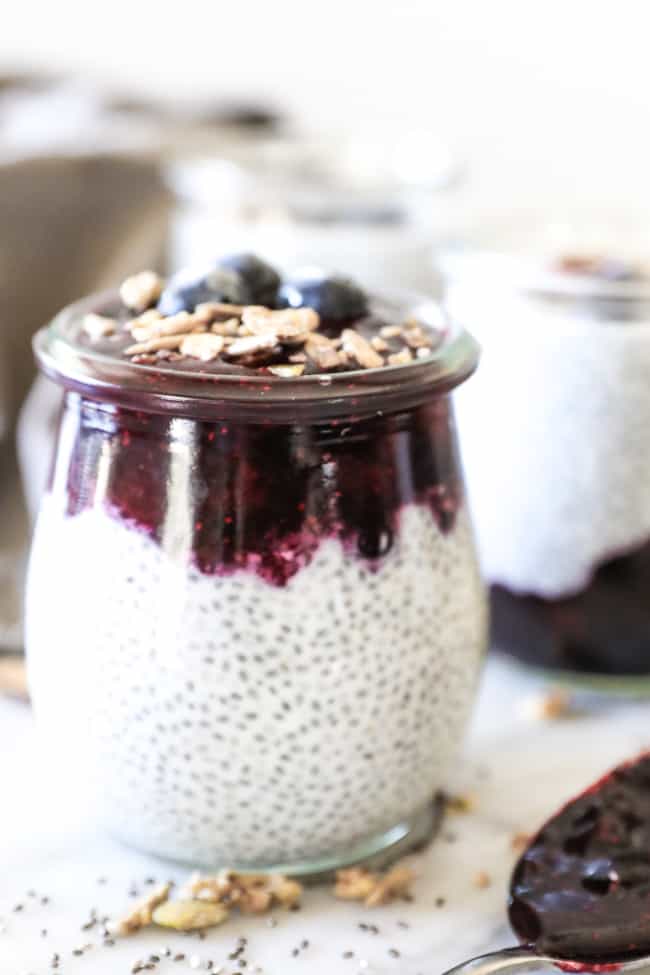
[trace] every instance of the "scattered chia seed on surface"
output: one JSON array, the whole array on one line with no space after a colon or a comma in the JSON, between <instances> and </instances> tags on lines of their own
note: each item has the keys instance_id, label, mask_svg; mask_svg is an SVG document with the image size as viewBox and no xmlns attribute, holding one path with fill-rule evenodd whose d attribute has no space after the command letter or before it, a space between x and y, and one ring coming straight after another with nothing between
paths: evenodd
<instances>
[{"instance_id":1,"label":"scattered chia seed on surface","mask_svg":"<svg viewBox=\"0 0 650 975\"><path fill-rule=\"evenodd\" d=\"M388 953L391 957L396 958L400 957L400 953L398 949L392 947L388 949Z\"/></svg>"},{"instance_id":2,"label":"scattered chia seed on surface","mask_svg":"<svg viewBox=\"0 0 650 975\"><path fill-rule=\"evenodd\" d=\"M437 897L435 901L435 905L437 908L441 908L445 906L447 900L443 897Z\"/></svg>"}]
</instances>

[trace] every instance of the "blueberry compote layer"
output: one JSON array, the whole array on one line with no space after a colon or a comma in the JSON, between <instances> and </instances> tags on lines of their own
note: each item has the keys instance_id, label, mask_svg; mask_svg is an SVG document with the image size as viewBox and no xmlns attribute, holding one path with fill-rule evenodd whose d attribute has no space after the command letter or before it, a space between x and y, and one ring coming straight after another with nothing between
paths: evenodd
<instances>
[{"instance_id":1,"label":"blueberry compote layer","mask_svg":"<svg viewBox=\"0 0 650 975\"><path fill-rule=\"evenodd\" d=\"M334 537L363 559L375 561L391 551L401 508L410 502L429 506L441 533L451 532L462 497L454 422L449 397L439 397L409 412L360 421L342 420L318 425L265 425L227 421L211 422L177 419L114 407L69 396L66 421L71 451L67 464L67 514L75 515L102 502L112 516L142 530L167 550L179 528L169 516L170 498L183 497L191 536L185 546L197 568L210 575L246 567L274 585L283 585L311 560L321 540Z\"/></svg>"},{"instance_id":2,"label":"blueberry compote layer","mask_svg":"<svg viewBox=\"0 0 650 975\"><path fill-rule=\"evenodd\" d=\"M513 874L509 912L512 926L522 941L533 944L540 952L564 959L605 964L650 953L650 754L645 753L635 761L620 766L566 806L542 828L519 861Z\"/></svg>"},{"instance_id":3,"label":"blueberry compote layer","mask_svg":"<svg viewBox=\"0 0 650 975\"><path fill-rule=\"evenodd\" d=\"M650 542L632 552L608 560L598 568L588 586L576 594L558 600L516 594L502 586L493 586L491 592L493 644L500 649L528 663L538 666L568 671L617 676L621 675L640 676L650 674Z\"/></svg>"}]
</instances>

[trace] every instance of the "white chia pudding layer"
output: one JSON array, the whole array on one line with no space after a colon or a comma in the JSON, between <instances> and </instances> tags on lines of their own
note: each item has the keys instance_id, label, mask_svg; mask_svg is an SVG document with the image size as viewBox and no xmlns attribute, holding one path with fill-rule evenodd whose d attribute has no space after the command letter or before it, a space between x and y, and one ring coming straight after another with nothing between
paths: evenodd
<instances>
[{"instance_id":1,"label":"white chia pudding layer","mask_svg":"<svg viewBox=\"0 0 650 975\"><path fill-rule=\"evenodd\" d=\"M331 539L322 542L311 561L283 586L273 586L250 571L204 575L101 507L68 518L52 495L42 506L30 570L27 637L32 691L37 717L48 741L92 770L104 820L109 829L137 847L199 864L275 865L330 855L391 828L429 804L459 746L474 695L486 636L486 615L467 513L462 507L451 532L441 533L429 508L411 503L402 509L392 550L373 566ZM66 573L56 571L52 555L66 552Z\"/></svg>"}]
</instances>

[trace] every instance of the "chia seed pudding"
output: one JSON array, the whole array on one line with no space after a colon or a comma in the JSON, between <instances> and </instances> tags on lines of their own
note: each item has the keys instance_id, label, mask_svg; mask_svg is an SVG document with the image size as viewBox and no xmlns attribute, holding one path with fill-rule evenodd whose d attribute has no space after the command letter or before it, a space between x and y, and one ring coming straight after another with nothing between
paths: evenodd
<instances>
[{"instance_id":1,"label":"chia seed pudding","mask_svg":"<svg viewBox=\"0 0 650 975\"><path fill-rule=\"evenodd\" d=\"M183 273L165 284L149 273L129 280L120 291L73 305L35 339L41 367L67 388L55 463L35 534L28 584L26 636L35 712L50 741L92 768L101 817L110 829L139 848L202 865L301 871L331 867L385 848L408 833L430 804L459 745L475 692L485 638L485 608L459 466L450 390L474 369L477 349L468 335L446 324L431 301L367 297L353 282L321 274L280 280L273 268L241 254L200 274ZM53 553L65 558L65 571L53 571Z\"/></svg>"},{"instance_id":2,"label":"chia seed pudding","mask_svg":"<svg viewBox=\"0 0 650 975\"><path fill-rule=\"evenodd\" d=\"M533 259L481 253L467 254L448 265L447 305L451 313L475 332L484 347L484 361L477 380L460 391L457 402L463 454L484 573L491 585L492 641L497 648L525 662L610 683L612 678L650 677L650 446L647 434L650 417L650 280L632 262L571 254L549 264Z\"/></svg>"}]
</instances>

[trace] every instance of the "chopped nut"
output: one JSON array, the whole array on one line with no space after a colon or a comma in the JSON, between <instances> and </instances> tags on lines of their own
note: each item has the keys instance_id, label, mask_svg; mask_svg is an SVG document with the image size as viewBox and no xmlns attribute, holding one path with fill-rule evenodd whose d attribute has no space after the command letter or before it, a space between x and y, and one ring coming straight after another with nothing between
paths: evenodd
<instances>
[{"instance_id":1,"label":"chopped nut","mask_svg":"<svg viewBox=\"0 0 650 975\"><path fill-rule=\"evenodd\" d=\"M321 369L326 370L336 368L342 364L341 355L333 342L325 336L315 333L311 333L307 339L305 346L305 352L316 364Z\"/></svg>"},{"instance_id":2,"label":"chopped nut","mask_svg":"<svg viewBox=\"0 0 650 975\"><path fill-rule=\"evenodd\" d=\"M376 335L371 338L370 343L375 351L380 352L386 352L389 347L388 343L379 335Z\"/></svg>"},{"instance_id":3,"label":"chopped nut","mask_svg":"<svg viewBox=\"0 0 650 975\"><path fill-rule=\"evenodd\" d=\"M455 795L457 796L446 796L446 809L451 812L462 813L466 813L471 811L474 809L475 803L471 796Z\"/></svg>"},{"instance_id":4,"label":"chopped nut","mask_svg":"<svg viewBox=\"0 0 650 975\"><path fill-rule=\"evenodd\" d=\"M512 850L517 851L522 851L527 847L531 839L531 835L523 832L517 832L511 837L510 844Z\"/></svg>"},{"instance_id":5,"label":"chopped nut","mask_svg":"<svg viewBox=\"0 0 650 975\"><path fill-rule=\"evenodd\" d=\"M272 896L271 892L263 888L253 888L248 889L244 888L240 894L236 901L237 905L242 912L256 914L265 913L270 907L272 903Z\"/></svg>"},{"instance_id":6,"label":"chopped nut","mask_svg":"<svg viewBox=\"0 0 650 975\"><path fill-rule=\"evenodd\" d=\"M255 335L238 338L227 347L226 351L228 358L236 358L259 354L260 353L270 353L274 351L277 345L277 340L274 333L263 333L265 334Z\"/></svg>"},{"instance_id":7,"label":"chopped nut","mask_svg":"<svg viewBox=\"0 0 650 975\"><path fill-rule=\"evenodd\" d=\"M307 336L318 328L320 321L320 317L316 311L308 307L292 309L270 310L266 308L257 306L249 306L244 309L242 316L242 324L249 334L259 335L273 332L280 341L287 343L300 343L306 340Z\"/></svg>"},{"instance_id":8,"label":"chopped nut","mask_svg":"<svg viewBox=\"0 0 650 975\"><path fill-rule=\"evenodd\" d=\"M232 889L233 875L230 870L224 870L213 876L203 876L199 873L194 873L185 887L181 890L181 896L187 899L200 899L217 903L228 897Z\"/></svg>"},{"instance_id":9,"label":"chopped nut","mask_svg":"<svg viewBox=\"0 0 650 975\"><path fill-rule=\"evenodd\" d=\"M126 307L136 312L141 312L148 308L158 300L163 288L163 282L159 275L152 271L146 270L129 277L122 284L120 288L120 296Z\"/></svg>"},{"instance_id":10,"label":"chopped nut","mask_svg":"<svg viewBox=\"0 0 650 975\"><path fill-rule=\"evenodd\" d=\"M409 868L397 866L384 875L374 873L362 867L355 867L337 871L334 895L342 899L363 901L367 907L372 907L387 903L397 897L407 895L414 879L413 873Z\"/></svg>"},{"instance_id":11,"label":"chopped nut","mask_svg":"<svg viewBox=\"0 0 650 975\"><path fill-rule=\"evenodd\" d=\"M491 885L491 879L487 872L483 871L479 871L474 877L473 882L475 887L481 889L485 889Z\"/></svg>"},{"instance_id":12,"label":"chopped nut","mask_svg":"<svg viewBox=\"0 0 650 975\"><path fill-rule=\"evenodd\" d=\"M153 924L181 931L188 931L199 930L219 925L225 921L229 915L228 907L221 903L209 903L203 900L192 900L182 901L168 901L156 909L153 913Z\"/></svg>"},{"instance_id":13,"label":"chopped nut","mask_svg":"<svg viewBox=\"0 0 650 975\"><path fill-rule=\"evenodd\" d=\"M133 356L131 360L134 364L153 365L158 361L158 353L153 353L149 354L141 354Z\"/></svg>"},{"instance_id":14,"label":"chopped nut","mask_svg":"<svg viewBox=\"0 0 650 975\"><path fill-rule=\"evenodd\" d=\"M233 318L239 319L244 311L244 306L225 303L213 302L199 303L196 307L194 313L206 322L219 321L224 321Z\"/></svg>"},{"instance_id":15,"label":"chopped nut","mask_svg":"<svg viewBox=\"0 0 650 975\"><path fill-rule=\"evenodd\" d=\"M186 336L183 340L180 346L180 354L200 359L202 361L209 361L218 357L223 347L223 337L212 333L193 333Z\"/></svg>"},{"instance_id":16,"label":"chopped nut","mask_svg":"<svg viewBox=\"0 0 650 975\"><path fill-rule=\"evenodd\" d=\"M183 896L196 902L236 906L244 913L263 913L275 904L292 907L299 901L302 891L302 885L281 875L251 874L239 874L225 870L214 876L194 875L183 892Z\"/></svg>"},{"instance_id":17,"label":"chopped nut","mask_svg":"<svg viewBox=\"0 0 650 975\"><path fill-rule=\"evenodd\" d=\"M299 903L303 890L302 886L298 881L290 879L281 875L273 875L268 878L269 886L275 900L281 905L287 907L291 907Z\"/></svg>"},{"instance_id":18,"label":"chopped nut","mask_svg":"<svg viewBox=\"0 0 650 975\"><path fill-rule=\"evenodd\" d=\"M341 335L343 350L354 359L363 368L372 368L381 367L384 363L383 359L372 347L366 339L353 329L344 329Z\"/></svg>"},{"instance_id":19,"label":"chopped nut","mask_svg":"<svg viewBox=\"0 0 650 975\"><path fill-rule=\"evenodd\" d=\"M96 340L111 335L116 331L117 325L116 321L112 318L93 313L89 313L84 316L82 324L83 330L91 339Z\"/></svg>"},{"instance_id":20,"label":"chopped nut","mask_svg":"<svg viewBox=\"0 0 650 975\"><path fill-rule=\"evenodd\" d=\"M406 326L403 330L402 337L409 347L416 349L430 344L430 338L423 329L420 323L415 322Z\"/></svg>"},{"instance_id":21,"label":"chopped nut","mask_svg":"<svg viewBox=\"0 0 650 975\"><path fill-rule=\"evenodd\" d=\"M303 352L297 352L289 355L289 362L298 364L307 362L307 355Z\"/></svg>"},{"instance_id":22,"label":"chopped nut","mask_svg":"<svg viewBox=\"0 0 650 975\"><path fill-rule=\"evenodd\" d=\"M414 880L413 871L407 867L396 866L380 879L378 884L372 894L365 899L366 906L371 907L385 904L396 898L408 895Z\"/></svg>"},{"instance_id":23,"label":"chopped nut","mask_svg":"<svg viewBox=\"0 0 650 975\"><path fill-rule=\"evenodd\" d=\"M281 378L291 378L301 376L304 372L305 366L301 364L281 364L274 366L269 366L267 371Z\"/></svg>"},{"instance_id":24,"label":"chopped nut","mask_svg":"<svg viewBox=\"0 0 650 975\"><path fill-rule=\"evenodd\" d=\"M569 714L571 710L571 696L567 691L561 688L554 688L543 693L526 697L522 700L520 709L523 716L532 720L556 720Z\"/></svg>"},{"instance_id":25,"label":"chopped nut","mask_svg":"<svg viewBox=\"0 0 650 975\"><path fill-rule=\"evenodd\" d=\"M151 925L154 911L159 908L167 902L171 888L171 883L165 883L152 890L148 895L133 906L125 917L115 924L110 926L110 934L128 935L135 932L144 927Z\"/></svg>"},{"instance_id":26,"label":"chopped nut","mask_svg":"<svg viewBox=\"0 0 650 975\"><path fill-rule=\"evenodd\" d=\"M379 333L382 338L387 339L393 338L401 336L402 332L402 326L398 325L388 325L382 327Z\"/></svg>"},{"instance_id":27,"label":"chopped nut","mask_svg":"<svg viewBox=\"0 0 650 975\"><path fill-rule=\"evenodd\" d=\"M133 344L123 351L126 356L137 356L148 353L157 351L161 349L176 349L180 347L184 336L180 335L164 336L150 339L144 342Z\"/></svg>"},{"instance_id":28,"label":"chopped nut","mask_svg":"<svg viewBox=\"0 0 650 975\"><path fill-rule=\"evenodd\" d=\"M238 318L233 317L222 321L214 322L211 326L211 330L213 333L225 336L237 336L240 322Z\"/></svg>"},{"instance_id":29,"label":"chopped nut","mask_svg":"<svg viewBox=\"0 0 650 975\"><path fill-rule=\"evenodd\" d=\"M389 365L398 365L407 364L412 361L412 354L409 348L404 347L397 353L388 356L387 361Z\"/></svg>"},{"instance_id":30,"label":"chopped nut","mask_svg":"<svg viewBox=\"0 0 650 975\"><path fill-rule=\"evenodd\" d=\"M416 358L426 358L431 354L432 350L431 346L426 346L417 347L416 352Z\"/></svg>"},{"instance_id":31,"label":"chopped nut","mask_svg":"<svg viewBox=\"0 0 650 975\"><path fill-rule=\"evenodd\" d=\"M134 320L131 329L132 336L139 341L145 341L159 336L184 334L197 330L206 331L206 323L196 315L183 311L175 315L151 320L147 323L141 325L141 319Z\"/></svg>"},{"instance_id":32,"label":"chopped nut","mask_svg":"<svg viewBox=\"0 0 650 975\"><path fill-rule=\"evenodd\" d=\"M334 893L337 898L347 900L364 900L374 892L377 881L377 875L362 867L353 867L337 871Z\"/></svg>"}]
</instances>

